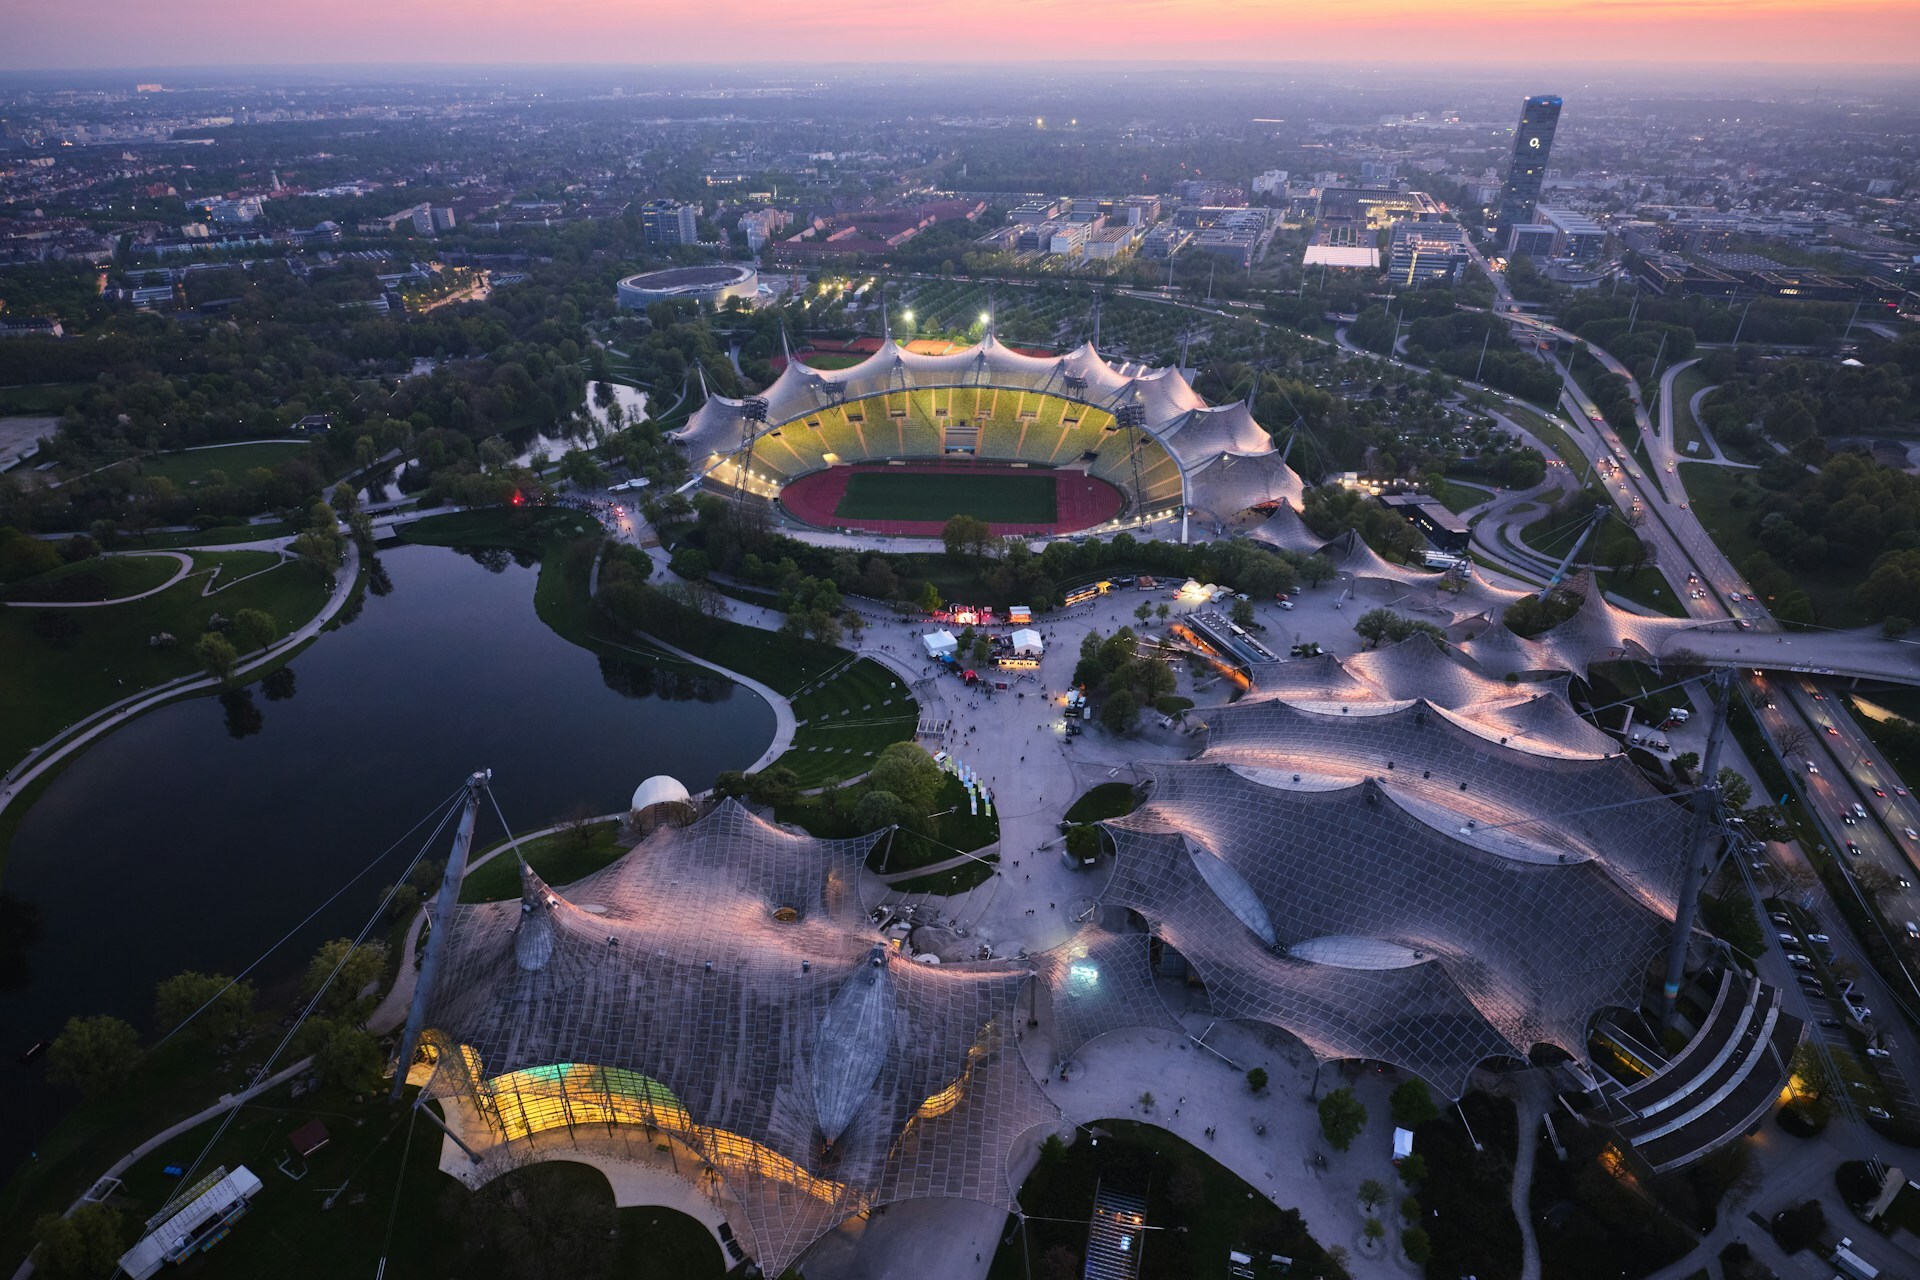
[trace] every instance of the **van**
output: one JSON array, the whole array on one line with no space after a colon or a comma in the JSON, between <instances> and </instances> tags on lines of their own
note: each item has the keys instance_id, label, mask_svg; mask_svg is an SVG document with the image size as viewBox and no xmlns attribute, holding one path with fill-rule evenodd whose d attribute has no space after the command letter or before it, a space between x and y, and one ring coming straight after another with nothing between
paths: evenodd
<instances>
[{"instance_id":1,"label":"van","mask_svg":"<svg viewBox=\"0 0 1920 1280\"><path fill-rule=\"evenodd\" d=\"M1253 1260L1250 1255L1237 1251L1229 1250L1229 1275L1244 1280L1250 1280L1255 1274L1252 1268Z\"/></svg>"},{"instance_id":2,"label":"van","mask_svg":"<svg viewBox=\"0 0 1920 1280\"><path fill-rule=\"evenodd\" d=\"M1903 923L1909 938L1916 939L1920 939L1920 922L1909 920Z\"/></svg>"}]
</instances>

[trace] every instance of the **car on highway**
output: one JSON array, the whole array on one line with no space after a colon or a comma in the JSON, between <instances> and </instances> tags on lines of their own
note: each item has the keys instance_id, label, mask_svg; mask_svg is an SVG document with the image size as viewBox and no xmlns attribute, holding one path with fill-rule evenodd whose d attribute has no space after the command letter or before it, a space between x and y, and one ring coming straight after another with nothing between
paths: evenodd
<instances>
[{"instance_id":1,"label":"car on highway","mask_svg":"<svg viewBox=\"0 0 1920 1280\"><path fill-rule=\"evenodd\" d=\"M1742 598L1742 593L1737 590L1730 590L1728 594L1730 600L1736 603L1740 602Z\"/></svg>"},{"instance_id":2,"label":"car on highway","mask_svg":"<svg viewBox=\"0 0 1920 1280\"><path fill-rule=\"evenodd\" d=\"M1903 827L1903 834L1910 840L1920 840L1920 833L1916 833L1915 829L1911 827Z\"/></svg>"},{"instance_id":3,"label":"car on highway","mask_svg":"<svg viewBox=\"0 0 1920 1280\"><path fill-rule=\"evenodd\" d=\"M1836 727L1831 724L1823 724L1823 728L1826 733L1831 736L1839 736L1839 732Z\"/></svg>"},{"instance_id":4,"label":"car on highway","mask_svg":"<svg viewBox=\"0 0 1920 1280\"><path fill-rule=\"evenodd\" d=\"M1857 825L1859 820L1850 813L1841 813L1840 819L1844 825L1850 826Z\"/></svg>"},{"instance_id":5,"label":"car on highway","mask_svg":"<svg viewBox=\"0 0 1920 1280\"><path fill-rule=\"evenodd\" d=\"M1876 796L1880 798L1887 798L1887 793L1881 788L1877 786L1871 788Z\"/></svg>"},{"instance_id":6,"label":"car on highway","mask_svg":"<svg viewBox=\"0 0 1920 1280\"><path fill-rule=\"evenodd\" d=\"M1896 786L1894 789L1896 795L1903 797L1905 797L1909 795L1907 788Z\"/></svg>"},{"instance_id":7,"label":"car on highway","mask_svg":"<svg viewBox=\"0 0 1920 1280\"><path fill-rule=\"evenodd\" d=\"M1817 763L1808 760L1806 768L1809 774L1816 775L1820 773Z\"/></svg>"},{"instance_id":8,"label":"car on highway","mask_svg":"<svg viewBox=\"0 0 1920 1280\"><path fill-rule=\"evenodd\" d=\"M1823 933L1814 932L1806 935L1808 941L1820 943L1824 944L1830 942L1829 936Z\"/></svg>"},{"instance_id":9,"label":"car on highway","mask_svg":"<svg viewBox=\"0 0 1920 1280\"><path fill-rule=\"evenodd\" d=\"M1845 847L1848 854L1853 857L1859 857L1863 853L1860 847L1854 840L1849 840L1845 842Z\"/></svg>"}]
</instances>

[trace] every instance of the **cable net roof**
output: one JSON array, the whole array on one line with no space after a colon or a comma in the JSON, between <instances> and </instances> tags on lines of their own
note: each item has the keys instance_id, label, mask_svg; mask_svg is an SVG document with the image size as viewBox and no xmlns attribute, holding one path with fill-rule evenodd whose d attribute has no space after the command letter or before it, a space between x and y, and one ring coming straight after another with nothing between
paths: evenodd
<instances>
[{"instance_id":1,"label":"cable net roof","mask_svg":"<svg viewBox=\"0 0 1920 1280\"><path fill-rule=\"evenodd\" d=\"M451 919L444 976L430 1002L427 1022L441 1051L431 1094L471 1102L503 1143L548 1128L593 1123L650 1123L697 1151L741 1207L744 1244L774 1274L847 1217L896 1199L951 1195L1011 1207L1006 1155L1025 1130L1058 1117L1016 1052L1014 1019L1029 969L1006 961L930 966L911 963L879 940L852 888L870 839L826 840L783 832L728 801L691 827L661 829L621 860L557 893L526 870L519 901L459 907Z\"/></svg>"},{"instance_id":2,"label":"cable net roof","mask_svg":"<svg viewBox=\"0 0 1920 1280\"><path fill-rule=\"evenodd\" d=\"M1632 794L1648 802L1581 821L1554 816L1557 809L1621 791L1621 782L1567 777L1561 786L1544 785L1541 760L1488 745L1436 715L1419 724L1408 712L1340 719L1264 702L1232 717L1201 760L1145 767L1152 791L1141 810L1108 823L1120 852L1103 901L1138 911L1201 973L1216 1014L1270 1023L1297 1035L1323 1058L1356 1057L1392 1062L1458 1092L1475 1065L1490 1057L1524 1058L1535 1044L1552 1043L1583 1057L1588 1019L1603 1006L1637 1004L1648 967L1660 952L1669 923L1638 881L1677 881L1683 845L1674 807L1649 788ZM1635 850L1612 827L1655 828L1672 839ZM1327 790L1324 775L1347 766L1362 774L1350 785ZM1292 786L1288 763L1320 774L1322 786ZM1475 778L1464 805L1446 788L1464 774ZM1519 832L1479 830L1496 817L1521 824ZM1422 755L1448 776L1420 776ZM1400 757L1387 774L1382 749Z\"/></svg>"}]
</instances>

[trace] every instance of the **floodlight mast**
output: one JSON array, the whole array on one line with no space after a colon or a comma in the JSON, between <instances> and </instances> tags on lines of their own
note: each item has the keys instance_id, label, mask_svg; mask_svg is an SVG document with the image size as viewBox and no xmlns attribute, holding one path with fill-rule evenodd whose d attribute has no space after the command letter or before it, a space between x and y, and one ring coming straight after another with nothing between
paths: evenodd
<instances>
[{"instance_id":1,"label":"floodlight mast","mask_svg":"<svg viewBox=\"0 0 1920 1280\"><path fill-rule=\"evenodd\" d=\"M1731 670L1722 667L1711 679L1712 715L1700 776L1701 785L1691 798L1694 812L1693 830L1688 843L1686 863L1678 898L1662 993L1661 1031L1671 1028L1677 1013L1677 1006L1707 848L1719 827L1715 817L1721 801L1718 779L1719 759L1729 712Z\"/></svg>"},{"instance_id":2,"label":"floodlight mast","mask_svg":"<svg viewBox=\"0 0 1920 1280\"><path fill-rule=\"evenodd\" d=\"M427 1008L446 948L452 911L457 903L471 847L480 799L487 791L492 775L490 768L478 771L468 777L462 810L440 888L429 912L429 938L414 990L396 1064L391 1100L399 1102L425 1021Z\"/></svg>"}]
</instances>

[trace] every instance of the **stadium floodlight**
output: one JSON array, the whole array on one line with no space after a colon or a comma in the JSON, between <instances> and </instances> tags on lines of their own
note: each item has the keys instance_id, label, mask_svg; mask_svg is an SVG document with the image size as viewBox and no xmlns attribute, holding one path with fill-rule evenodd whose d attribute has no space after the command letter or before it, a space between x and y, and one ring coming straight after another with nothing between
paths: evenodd
<instances>
[{"instance_id":1,"label":"stadium floodlight","mask_svg":"<svg viewBox=\"0 0 1920 1280\"><path fill-rule=\"evenodd\" d=\"M990 313L984 310L978 314L980 323L984 324L989 322L990 318Z\"/></svg>"},{"instance_id":2,"label":"stadium floodlight","mask_svg":"<svg viewBox=\"0 0 1920 1280\"><path fill-rule=\"evenodd\" d=\"M903 313L904 320L910 323L914 320L914 313L912 309L906 309Z\"/></svg>"}]
</instances>

